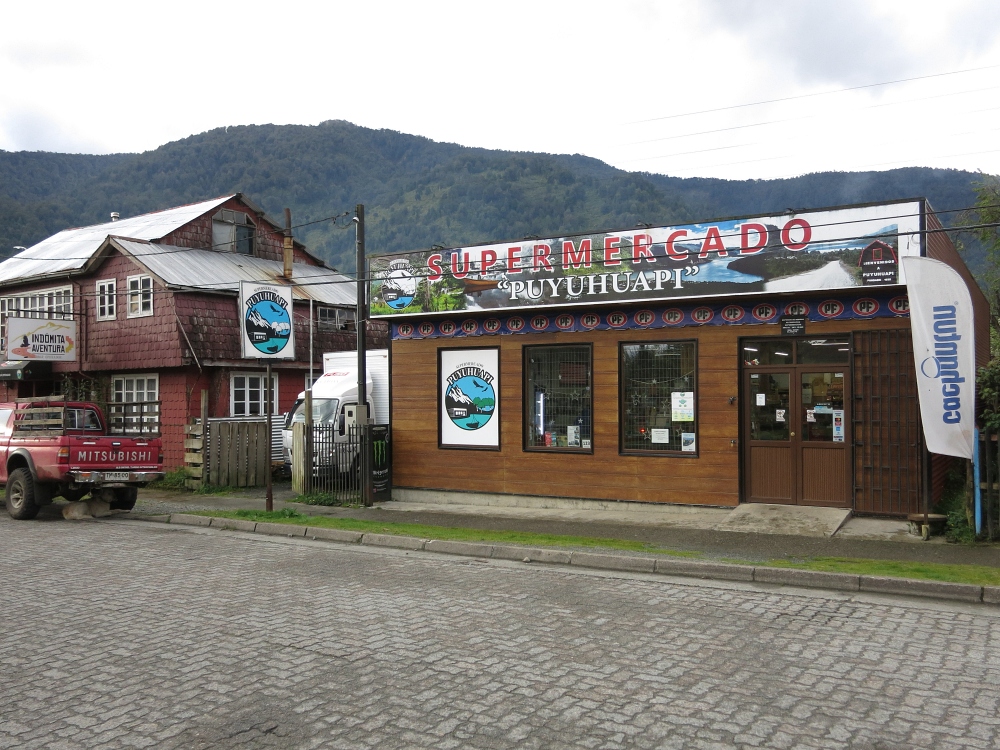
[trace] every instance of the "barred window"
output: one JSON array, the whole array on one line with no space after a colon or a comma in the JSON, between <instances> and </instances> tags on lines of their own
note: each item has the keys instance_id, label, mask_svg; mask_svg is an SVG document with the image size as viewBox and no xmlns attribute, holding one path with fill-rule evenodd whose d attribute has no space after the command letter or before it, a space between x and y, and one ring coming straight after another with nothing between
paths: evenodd
<instances>
[{"instance_id":1,"label":"barred window","mask_svg":"<svg viewBox=\"0 0 1000 750\"><path fill-rule=\"evenodd\" d=\"M526 346L524 350L525 396L525 418L524 431L525 449L579 452L592 452L592 353L590 345Z\"/></svg>"},{"instance_id":2,"label":"barred window","mask_svg":"<svg viewBox=\"0 0 1000 750\"><path fill-rule=\"evenodd\" d=\"M655 453L693 453L697 451L696 374L696 345L693 341L678 342L620 343L621 433L620 449L624 453L644 452Z\"/></svg>"}]
</instances>

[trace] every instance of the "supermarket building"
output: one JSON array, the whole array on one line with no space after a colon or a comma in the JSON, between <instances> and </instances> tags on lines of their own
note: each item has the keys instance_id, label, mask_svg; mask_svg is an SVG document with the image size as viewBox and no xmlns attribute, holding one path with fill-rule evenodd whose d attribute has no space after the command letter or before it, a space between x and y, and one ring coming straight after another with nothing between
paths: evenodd
<instances>
[{"instance_id":1,"label":"supermarket building","mask_svg":"<svg viewBox=\"0 0 1000 750\"><path fill-rule=\"evenodd\" d=\"M441 492L484 494L497 504L527 496L727 506L757 502L849 508L860 514L898 516L922 511L924 496L938 497L951 459L926 452L918 408L903 256L932 257L961 273L973 299L977 367L988 360L988 303L925 199L809 211L380 256L371 260L371 313L390 320L394 494L417 499Z\"/></svg>"}]
</instances>

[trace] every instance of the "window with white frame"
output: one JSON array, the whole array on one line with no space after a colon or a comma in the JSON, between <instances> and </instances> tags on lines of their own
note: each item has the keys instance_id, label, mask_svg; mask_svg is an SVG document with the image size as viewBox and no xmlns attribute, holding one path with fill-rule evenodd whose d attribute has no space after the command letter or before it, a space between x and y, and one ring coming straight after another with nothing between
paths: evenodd
<instances>
[{"instance_id":1,"label":"window with white frame","mask_svg":"<svg viewBox=\"0 0 1000 750\"><path fill-rule=\"evenodd\" d=\"M235 417L248 416L262 416L266 414L266 394L265 390L266 375L259 373L236 372L231 374L230 387L231 415ZM272 390L272 414L280 414L278 406L278 379L277 374L272 374L271 386Z\"/></svg>"},{"instance_id":2,"label":"window with white frame","mask_svg":"<svg viewBox=\"0 0 1000 750\"><path fill-rule=\"evenodd\" d=\"M97 304L97 320L101 321L116 320L116 279L106 279L96 282Z\"/></svg>"},{"instance_id":3,"label":"window with white frame","mask_svg":"<svg viewBox=\"0 0 1000 750\"><path fill-rule=\"evenodd\" d=\"M127 277L128 291L127 317L133 318L153 315L153 289L151 276L145 275Z\"/></svg>"},{"instance_id":4,"label":"window with white frame","mask_svg":"<svg viewBox=\"0 0 1000 750\"><path fill-rule=\"evenodd\" d=\"M6 350L7 332L7 320L9 316L26 317L40 319L72 319L73 305L71 286L34 291L14 296L0 297L0 346Z\"/></svg>"},{"instance_id":5,"label":"window with white frame","mask_svg":"<svg viewBox=\"0 0 1000 750\"><path fill-rule=\"evenodd\" d=\"M159 421L159 410L155 402L159 401L158 374L128 374L112 376L112 402L109 406L112 431L125 432L140 432L155 431Z\"/></svg>"}]
</instances>

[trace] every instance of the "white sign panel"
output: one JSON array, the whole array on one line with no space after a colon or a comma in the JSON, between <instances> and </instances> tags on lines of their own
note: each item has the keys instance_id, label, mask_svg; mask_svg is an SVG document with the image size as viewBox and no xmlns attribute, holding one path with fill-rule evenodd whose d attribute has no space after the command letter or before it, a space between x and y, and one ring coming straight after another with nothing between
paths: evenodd
<instances>
[{"instance_id":1,"label":"white sign panel","mask_svg":"<svg viewBox=\"0 0 1000 750\"><path fill-rule=\"evenodd\" d=\"M694 421L694 392L674 392L671 394L672 406L672 411L671 420L675 422L688 421Z\"/></svg>"},{"instance_id":2,"label":"white sign panel","mask_svg":"<svg viewBox=\"0 0 1000 750\"><path fill-rule=\"evenodd\" d=\"M292 293L291 287L264 284L241 281L239 306L242 347L242 357L250 359L295 359Z\"/></svg>"},{"instance_id":3,"label":"white sign panel","mask_svg":"<svg viewBox=\"0 0 1000 750\"><path fill-rule=\"evenodd\" d=\"M962 277L946 263L929 258L903 258L903 266L907 281L912 338L920 408L926 445L930 452L972 459L974 443L975 366L974 317L970 293Z\"/></svg>"},{"instance_id":4,"label":"white sign panel","mask_svg":"<svg viewBox=\"0 0 1000 750\"><path fill-rule=\"evenodd\" d=\"M77 323L72 320L61 320L8 317L8 343L7 360L37 360L71 362L77 360Z\"/></svg>"},{"instance_id":5,"label":"white sign panel","mask_svg":"<svg viewBox=\"0 0 1000 750\"><path fill-rule=\"evenodd\" d=\"M440 446L445 447L484 449L500 449L499 380L499 350L495 348L477 349L439 349L440 427Z\"/></svg>"}]
</instances>

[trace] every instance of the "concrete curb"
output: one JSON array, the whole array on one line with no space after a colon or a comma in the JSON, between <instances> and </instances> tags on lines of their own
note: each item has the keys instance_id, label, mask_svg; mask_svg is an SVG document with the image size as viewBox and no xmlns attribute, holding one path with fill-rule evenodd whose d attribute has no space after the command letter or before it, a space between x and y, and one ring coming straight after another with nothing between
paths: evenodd
<instances>
[{"instance_id":1,"label":"concrete curb","mask_svg":"<svg viewBox=\"0 0 1000 750\"><path fill-rule=\"evenodd\" d=\"M371 533L185 514L170 514L169 523L234 530L278 536L311 538L317 540L473 557L572 566L614 571L648 573L705 579L739 581L842 591L901 595L1000 605L1000 587L838 573L723 563L682 558L586 552L443 540L427 540L414 537Z\"/></svg>"}]
</instances>

